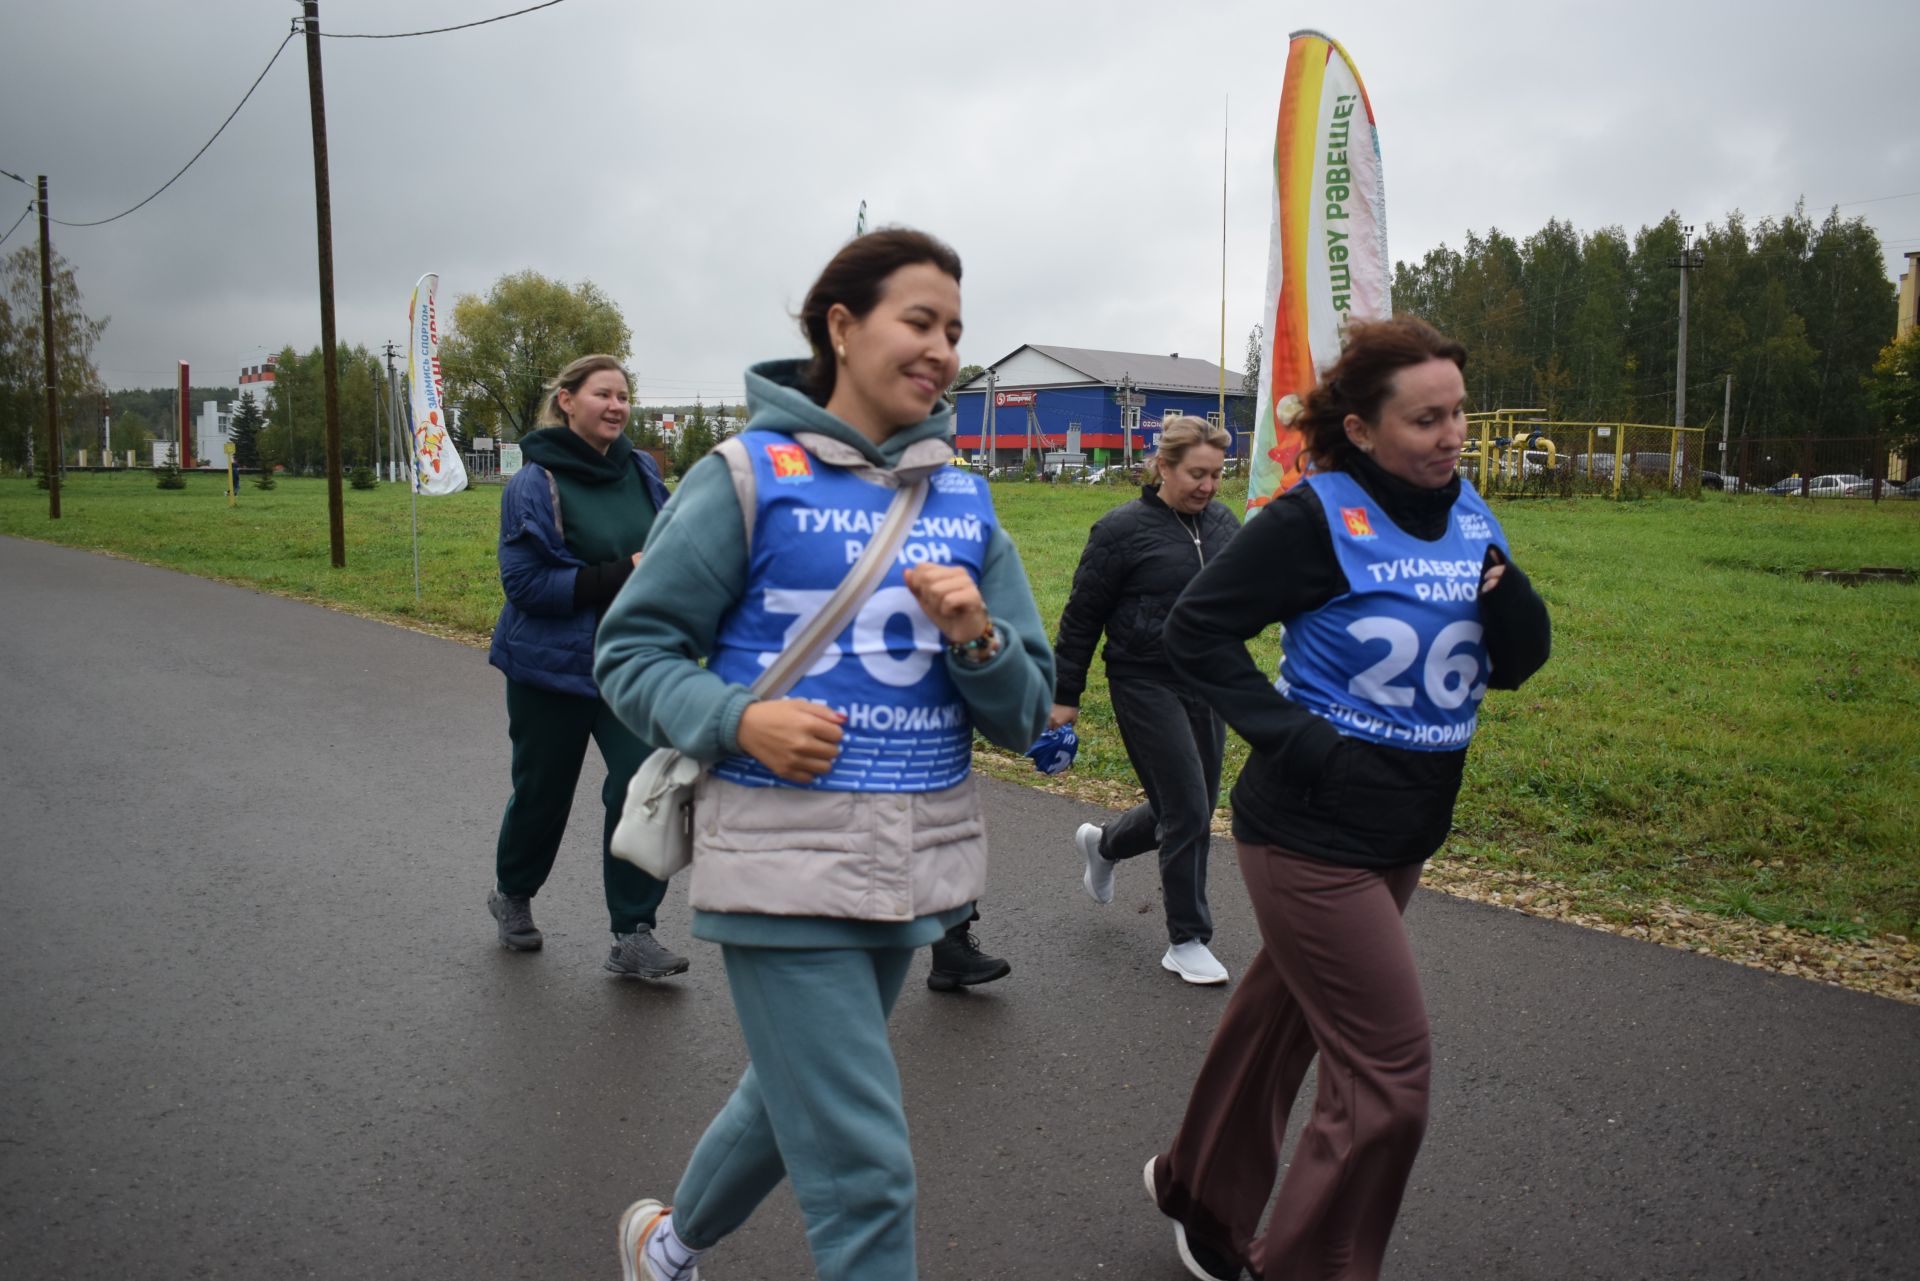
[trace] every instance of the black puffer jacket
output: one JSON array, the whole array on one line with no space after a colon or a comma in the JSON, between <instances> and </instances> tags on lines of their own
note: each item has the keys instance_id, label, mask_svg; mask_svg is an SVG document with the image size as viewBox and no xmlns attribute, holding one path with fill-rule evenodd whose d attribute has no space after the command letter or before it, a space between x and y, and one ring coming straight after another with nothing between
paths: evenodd
<instances>
[{"instance_id":1,"label":"black puffer jacket","mask_svg":"<svg viewBox=\"0 0 1920 1281\"><path fill-rule=\"evenodd\" d=\"M1093 526L1079 562L1054 644L1056 667L1055 703L1078 707L1094 650L1104 629L1108 639L1103 654L1110 676L1176 680L1161 634L1174 602L1207 562L1222 552L1241 527L1231 510L1215 501L1196 516L1177 512L1159 498L1158 486L1148 485L1139 499L1111 510Z\"/></svg>"}]
</instances>

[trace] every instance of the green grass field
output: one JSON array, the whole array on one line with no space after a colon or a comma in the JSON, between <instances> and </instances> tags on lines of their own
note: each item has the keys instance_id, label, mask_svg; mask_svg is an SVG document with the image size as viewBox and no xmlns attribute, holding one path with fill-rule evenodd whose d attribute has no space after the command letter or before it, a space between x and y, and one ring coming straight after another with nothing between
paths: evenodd
<instances>
[{"instance_id":1,"label":"green grass field","mask_svg":"<svg viewBox=\"0 0 1920 1281\"><path fill-rule=\"evenodd\" d=\"M1517 500L1496 505L1517 556L1554 609L1555 659L1524 691L1488 697L1446 857L1532 873L1556 883L1594 909L1626 913L1663 901L1843 936L1920 930L1920 585L1871 584L1855 588L1802 580L1802 570L1887 565L1920 571L1920 503L1708 497L1700 501ZM91 548L365 613L483 639L500 605L494 553L498 488L420 501L422 597L415 604L406 490L346 491L347 569L329 568L324 483L285 479L270 493L244 487L237 508L226 507L221 477L192 475L185 491L162 492L143 474L67 476L61 522L48 521L46 494L24 479L0 479L0 532ZM994 498L1027 563L1043 618L1058 618L1088 526L1131 490L997 485ZM1131 783L1097 668L1083 705L1079 775ZM1278 643L1267 637L1259 657L1271 668ZM1231 743L1229 779L1244 749Z\"/></svg>"}]
</instances>

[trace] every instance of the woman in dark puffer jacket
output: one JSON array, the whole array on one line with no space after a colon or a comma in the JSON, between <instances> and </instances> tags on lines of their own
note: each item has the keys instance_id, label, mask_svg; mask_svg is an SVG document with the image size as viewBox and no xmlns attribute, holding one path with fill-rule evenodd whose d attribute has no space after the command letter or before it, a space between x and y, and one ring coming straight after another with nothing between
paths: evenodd
<instances>
[{"instance_id":1,"label":"woman in dark puffer jacket","mask_svg":"<svg viewBox=\"0 0 1920 1281\"><path fill-rule=\"evenodd\" d=\"M1140 498L1114 509L1094 525L1082 555L1055 642L1057 672L1051 726L1075 720L1094 648L1103 630L1111 701L1124 746L1148 799L1106 825L1083 824L1074 837L1084 864L1083 885L1099 904L1112 901L1115 863L1158 849L1169 945L1161 964L1191 984L1221 984L1230 976L1209 950L1213 926L1206 893L1211 824L1219 787L1225 729L1213 710L1181 682L1161 630L1179 594L1240 528L1229 508L1214 500L1230 439L1225 430L1197 417L1180 417L1164 427L1153 463L1158 482L1144 487Z\"/></svg>"}]
</instances>

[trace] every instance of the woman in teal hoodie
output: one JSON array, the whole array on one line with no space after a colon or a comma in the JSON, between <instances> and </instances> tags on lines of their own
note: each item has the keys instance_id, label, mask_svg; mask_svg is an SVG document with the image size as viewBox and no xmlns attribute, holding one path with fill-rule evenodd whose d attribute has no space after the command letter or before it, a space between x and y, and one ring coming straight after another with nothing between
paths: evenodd
<instances>
[{"instance_id":1,"label":"woman in teal hoodie","mask_svg":"<svg viewBox=\"0 0 1920 1281\"><path fill-rule=\"evenodd\" d=\"M748 429L688 473L599 631L595 672L608 703L644 738L712 764L697 786L690 891L696 936L719 944L751 1063L694 1151L670 1209L651 1198L633 1204L618 1232L627 1281L693 1281L700 1255L741 1224L784 1176L793 1182L817 1276L828 1281L910 1281L914 1276L915 1173L886 1021L916 952L968 918L986 879L986 834L969 764L973 733L1020 751L1043 730L1051 704L1053 661L1016 549L996 521L984 481L952 466L951 411L941 397L958 369L960 261L948 246L919 232L886 228L843 247L810 291L799 316L814 358L757 365L747 373ZM880 587L785 699L756 701L747 687L844 578L898 487L927 480L927 502Z\"/></svg>"},{"instance_id":2,"label":"woman in teal hoodie","mask_svg":"<svg viewBox=\"0 0 1920 1281\"><path fill-rule=\"evenodd\" d=\"M539 428L521 442L525 462L502 496L499 564L506 601L493 634L490 661L505 672L513 791L503 818L496 850L496 888L487 901L504 947L537 951L544 943L530 910L556 859L589 741L598 742L607 767L601 870L614 939L605 969L624 976L659 978L685 971L689 961L660 944L652 932L665 885L607 850L630 780L649 750L603 703L592 675L593 636L601 616L631 572L667 493L650 456L633 448L623 433L630 413L630 389L622 363L607 354L574 360L549 386Z\"/></svg>"}]
</instances>

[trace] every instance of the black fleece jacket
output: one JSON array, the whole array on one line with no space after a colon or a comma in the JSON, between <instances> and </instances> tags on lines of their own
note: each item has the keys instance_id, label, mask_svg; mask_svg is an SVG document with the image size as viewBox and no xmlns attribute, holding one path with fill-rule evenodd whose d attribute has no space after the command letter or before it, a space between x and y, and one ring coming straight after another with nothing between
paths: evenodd
<instances>
[{"instance_id":1,"label":"black fleece jacket","mask_svg":"<svg viewBox=\"0 0 1920 1281\"><path fill-rule=\"evenodd\" d=\"M1056 666L1055 703L1078 707L1094 650L1104 629L1107 639L1104 656L1110 678L1133 676L1170 681L1176 680L1161 633L1166 618L1178 597L1204 566L1223 551L1239 530L1239 522L1227 507L1214 501L1196 516L1178 512L1160 499L1158 486L1148 485L1139 499L1116 507L1094 524L1082 553L1054 643Z\"/></svg>"},{"instance_id":2,"label":"black fleece jacket","mask_svg":"<svg viewBox=\"0 0 1920 1281\"><path fill-rule=\"evenodd\" d=\"M1165 624L1166 645L1184 655L1180 674L1253 748L1232 793L1235 837L1248 843L1269 844L1350 866L1391 867L1426 859L1440 847L1449 831L1466 752L1402 750L1340 735L1330 723L1281 695L1249 655L1245 642L1276 622L1285 624L1349 592L1349 584L1336 558L1324 508L1310 486L1299 485L1261 510L1185 590ZM1500 584L1478 600L1494 689L1513 690L1548 661L1551 625L1545 605L1519 567L1509 562ZM1433 491L1402 481L1361 455L1348 471L1397 526L1414 537L1433 542L1445 533L1460 482ZM1489 564L1501 557L1490 547Z\"/></svg>"}]
</instances>

